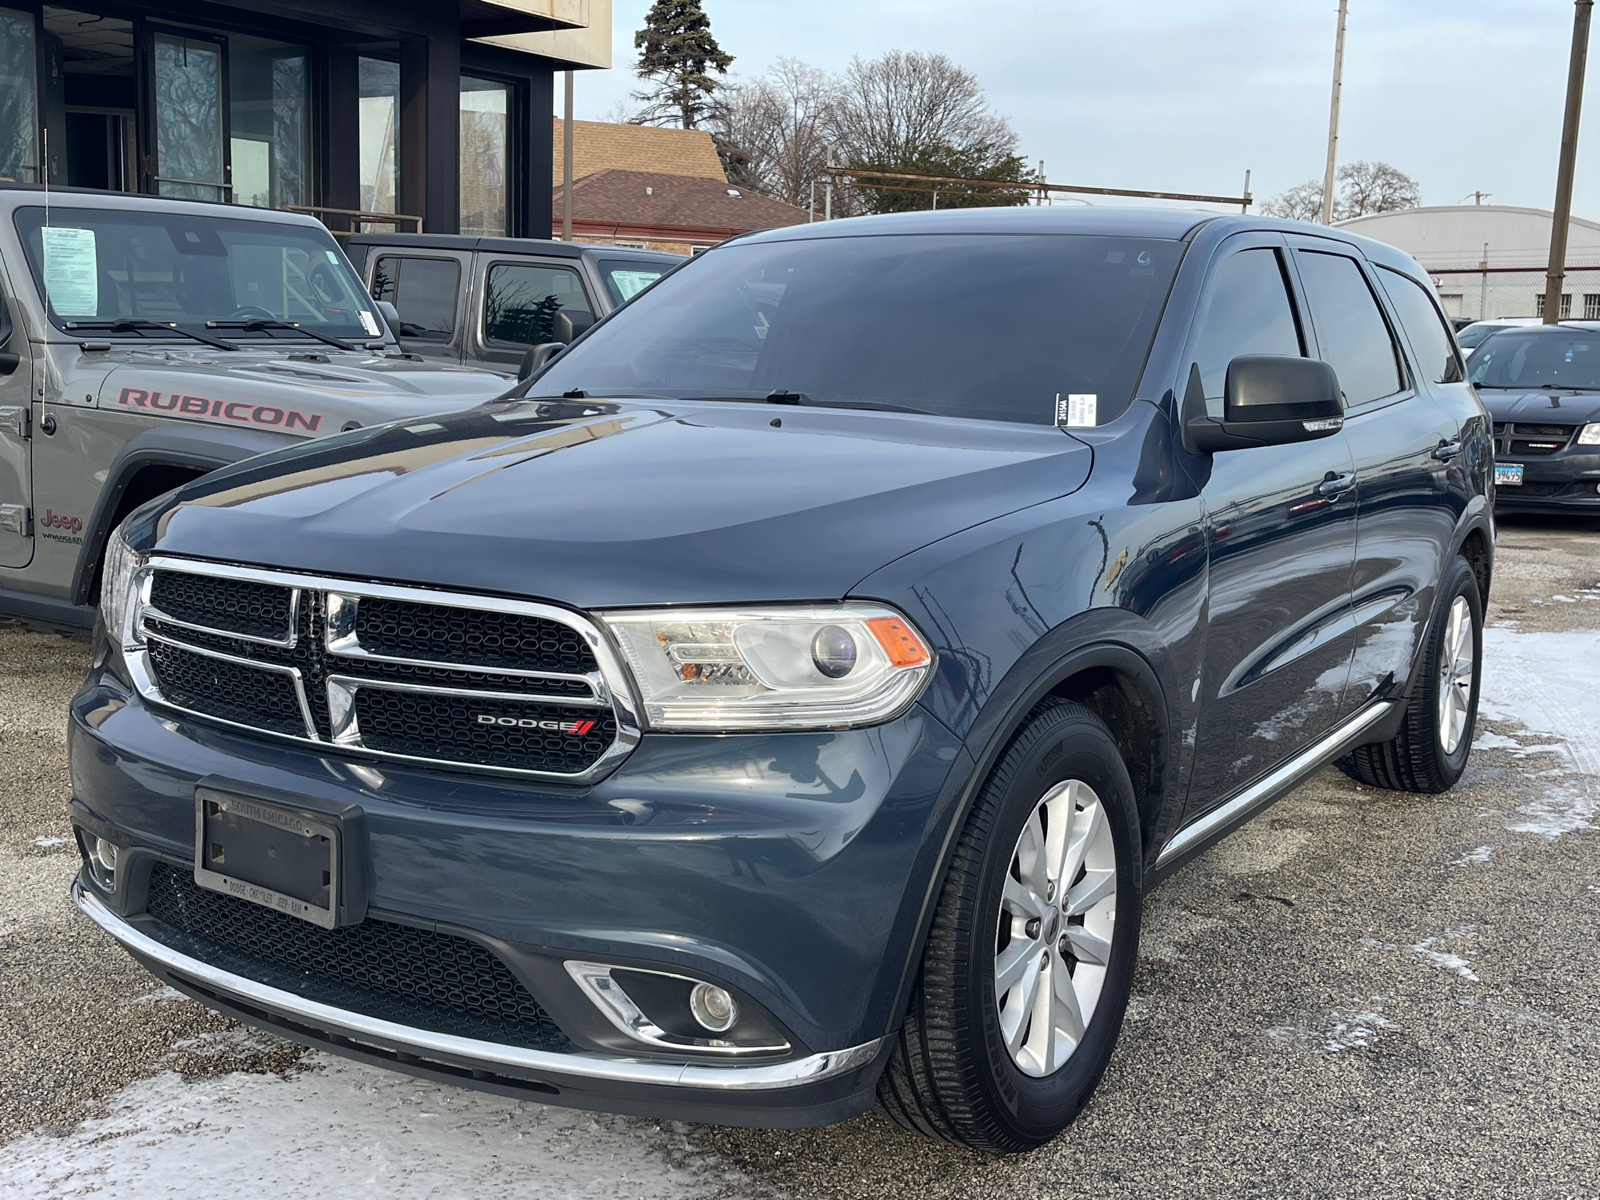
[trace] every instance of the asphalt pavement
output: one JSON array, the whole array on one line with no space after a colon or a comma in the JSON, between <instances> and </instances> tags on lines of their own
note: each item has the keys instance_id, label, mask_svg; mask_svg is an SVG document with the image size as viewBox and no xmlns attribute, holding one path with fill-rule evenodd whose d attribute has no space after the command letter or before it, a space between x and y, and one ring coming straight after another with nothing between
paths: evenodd
<instances>
[{"instance_id":1,"label":"asphalt pavement","mask_svg":"<svg viewBox=\"0 0 1600 1200\"><path fill-rule=\"evenodd\" d=\"M1150 894L1130 1016L1106 1079L1078 1123L1048 1146L1019 1158L981 1156L903 1133L875 1112L827 1129L782 1134L592 1116L438 1087L315 1054L215 1016L153 982L66 902L76 860L63 810L69 791L62 714L88 660L84 642L0 626L0 1196L231 1194L246 1187L267 1195L789 1197L1600 1196L1600 635L1600 527L1559 520L1502 521L1485 656L1484 706L1468 775L1450 794L1424 798L1369 789L1330 768Z\"/></svg>"}]
</instances>

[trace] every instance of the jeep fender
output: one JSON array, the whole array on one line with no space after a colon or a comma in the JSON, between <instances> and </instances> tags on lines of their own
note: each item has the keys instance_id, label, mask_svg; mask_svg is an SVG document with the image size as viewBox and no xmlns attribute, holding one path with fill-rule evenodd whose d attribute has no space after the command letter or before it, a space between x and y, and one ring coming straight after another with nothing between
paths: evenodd
<instances>
[{"instance_id":1,"label":"jeep fender","mask_svg":"<svg viewBox=\"0 0 1600 1200\"><path fill-rule=\"evenodd\" d=\"M87 605L114 517L131 482L140 470L152 466L189 468L204 473L253 456L303 441L302 437L275 432L243 428L219 428L197 425L189 427L150 429L126 441L112 461L87 526L70 594L72 604Z\"/></svg>"}]
</instances>

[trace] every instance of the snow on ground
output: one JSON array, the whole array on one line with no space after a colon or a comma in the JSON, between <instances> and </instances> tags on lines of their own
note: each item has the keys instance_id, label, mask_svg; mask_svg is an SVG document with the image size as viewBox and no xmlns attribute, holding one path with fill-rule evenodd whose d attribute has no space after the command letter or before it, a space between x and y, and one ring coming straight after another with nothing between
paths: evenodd
<instances>
[{"instance_id":1,"label":"snow on ground","mask_svg":"<svg viewBox=\"0 0 1600 1200\"><path fill-rule=\"evenodd\" d=\"M172 1071L130 1086L111 1098L108 1117L85 1122L63 1137L39 1131L0 1147L0 1198L15 1200L83 1195L149 1200L165 1196L271 1196L275 1200L437 1197L535 1197L542 1200L687 1200L739 1181L727 1168L691 1153L681 1126L551 1107L431 1083L315 1053L310 1068L289 1078L237 1073L187 1084Z\"/></svg>"}]
</instances>

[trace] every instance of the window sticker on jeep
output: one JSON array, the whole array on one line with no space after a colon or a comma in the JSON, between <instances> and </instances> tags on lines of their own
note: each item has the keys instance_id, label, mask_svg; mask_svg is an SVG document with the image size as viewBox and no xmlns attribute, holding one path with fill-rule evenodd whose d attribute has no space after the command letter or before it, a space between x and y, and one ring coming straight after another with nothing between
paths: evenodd
<instances>
[{"instance_id":1,"label":"window sticker on jeep","mask_svg":"<svg viewBox=\"0 0 1600 1200\"><path fill-rule=\"evenodd\" d=\"M44 267L44 285L48 303L59 316L93 316L98 314L98 285L95 232L91 229L50 227L42 230Z\"/></svg>"},{"instance_id":2,"label":"window sticker on jeep","mask_svg":"<svg viewBox=\"0 0 1600 1200\"><path fill-rule=\"evenodd\" d=\"M1056 396L1056 411L1055 422L1058 427L1094 427L1097 423L1097 393L1077 394L1058 394Z\"/></svg>"},{"instance_id":3,"label":"window sticker on jeep","mask_svg":"<svg viewBox=\"0 0 1600 1200\"><path fill-rule=\"evenodd\" d=\"M372 313L367 310L363 309L358 311L358 316L363 326L368 334L375 337L380 335L380 329Z\"/></svg>"},{"instance_id":4,"label":"window sticker on jeep","mask_svg":"<svg viewBox=\"0 0 1600 1200\"><path fill-rule=\"evenodd\" d=\"M122 406L145 408L199 417L209 417L289 430L302 429L309 433L317 432L323 415L244 401L231 402L189 395L125 387L120 392L117 403Z\"/></svg>"}]
</instances>

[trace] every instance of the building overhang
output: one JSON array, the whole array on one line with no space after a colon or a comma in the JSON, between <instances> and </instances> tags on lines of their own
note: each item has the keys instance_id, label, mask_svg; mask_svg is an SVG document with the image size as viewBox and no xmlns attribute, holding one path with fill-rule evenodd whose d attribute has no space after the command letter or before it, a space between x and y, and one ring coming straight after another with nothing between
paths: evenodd
<instances>
[{"instance_id":1,"label":"building overhang","mask_svg":"<svg viewBox=\"0 0 1600 1200\"><path fill-rule=\"evenodd\" d=\"M570 30L582 30L588 25L593 5L589 0L458 0L461 37L479 38ZM609 3L603 1L601 6L609 9Z\"/></svg>"}]
</instances>

